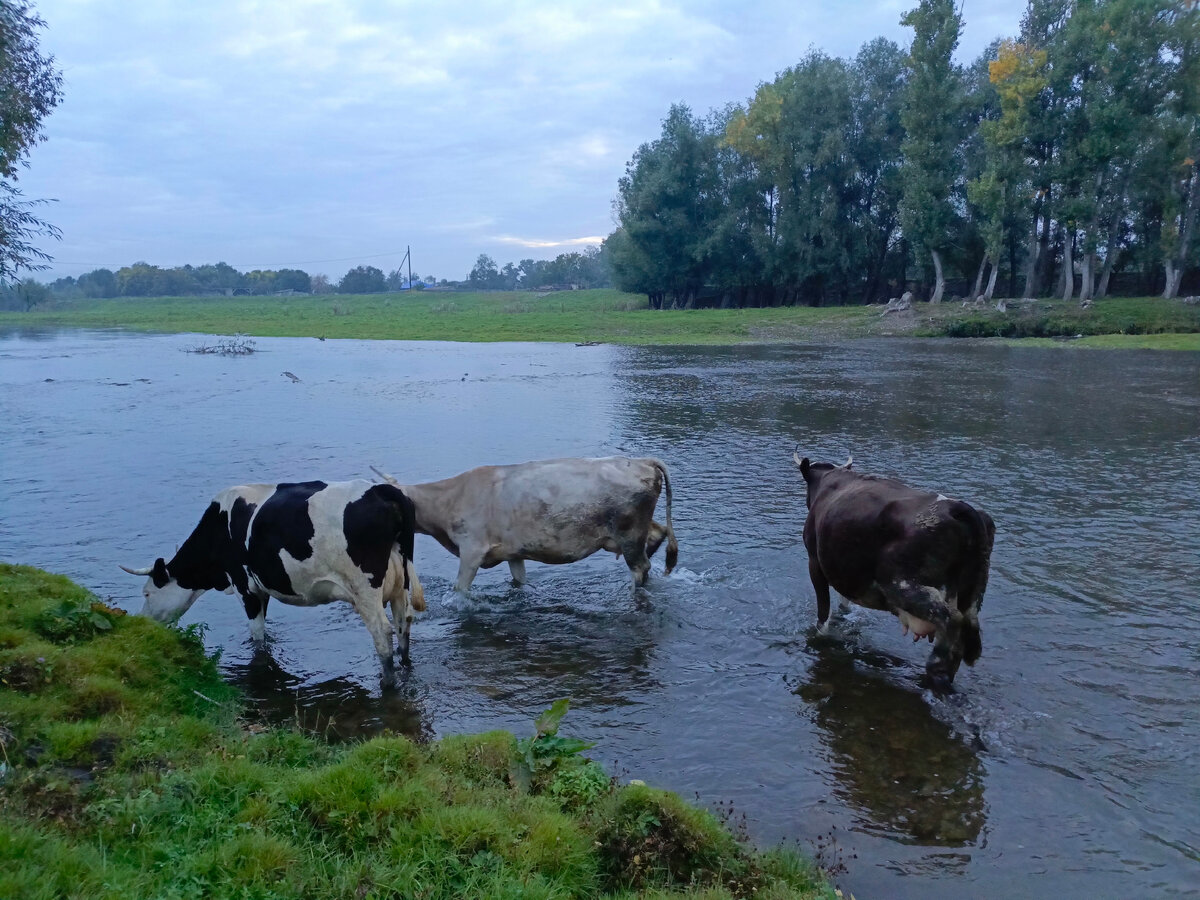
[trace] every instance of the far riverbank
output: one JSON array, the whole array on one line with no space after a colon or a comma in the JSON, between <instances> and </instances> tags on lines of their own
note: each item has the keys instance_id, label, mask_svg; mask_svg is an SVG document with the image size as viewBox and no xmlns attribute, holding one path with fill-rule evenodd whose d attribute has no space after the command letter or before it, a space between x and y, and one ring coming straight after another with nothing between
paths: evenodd
<instances>
[{"instance_id":1,"label":"far riverbank","mask_svg":"<svg viewBox=\"0 0 1200 900\"><path fill-rule=\"evenodd\" d=\"M515 292L456 293L435 291L365 295L307 295L288 297L176 297L96 299L0 313L0 330L61 327L112 328L165 333L400 340L593 342L640 345L817 342L888 336L1000 338L1050 346L1200 350L1200 305L1158 298L1104 298L1085 311L1077 302L1056 300L1010 301L1006 311L965 306L961 303L915 303L910 311L890 313L881 306L782 307L742 309L650 310L644 296L605 289L549 293Z\"/></svg>"}]
</instances>

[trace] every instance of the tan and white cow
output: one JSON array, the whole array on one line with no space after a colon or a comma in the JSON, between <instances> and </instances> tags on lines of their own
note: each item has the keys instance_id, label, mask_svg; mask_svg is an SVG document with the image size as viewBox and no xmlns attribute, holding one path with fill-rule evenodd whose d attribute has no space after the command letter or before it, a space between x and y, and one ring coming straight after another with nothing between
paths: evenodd
<instances>
[{"instance_id":1,"label":"tan and white cow","mask_svg":"<svg viewBox=\"0 0 1200 900\"><path fill-rule=\"evenodd\" d=\"M490 568L507 561L515 583L525 583L525 560L556 564L578 561L602 549L624 557L636 585L645 584L652 556L666 539L666 574L677 563L678 549L671 518L672 491L667 467L655 458L608 457L551 459L508 465L479 467L444 480L400 486L394 478L375 471L400 489L414 503L417 531L431 536L460 560L455 590L466 593L480 568ZM665 526L652 519L661 489L666 488Z\"/></svg>"}]
</instances>

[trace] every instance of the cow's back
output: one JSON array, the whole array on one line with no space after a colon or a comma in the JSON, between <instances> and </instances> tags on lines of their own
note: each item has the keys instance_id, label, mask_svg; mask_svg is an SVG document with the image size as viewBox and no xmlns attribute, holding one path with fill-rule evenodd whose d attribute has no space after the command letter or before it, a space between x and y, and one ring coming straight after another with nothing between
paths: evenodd
<instances>
[{"instance_id":1,"label":"cow's back","mask_svg":"<svg viewBox=\"0 0 1200 900\"><path fill-rule=\"evenodd\" d=\"M617 552L620 535L644 519L648 526L662 484L653 460L612 457L591 459L555 459L488 468L494 478L491 507L481 519L488 527L487 541L497 557L517 556L547 563L569 562L584 558L599 549Z\"/></svg>"},{"instance_id":2,"label":"cow's back","mask_svg":"<svg viewBox=\"0 0 1200 900\"><path fill-rule=\"evenodd\" d=\"M834 473L834 481L818 490L806 522L806 543L834 587L848 597L870 590L873 584L901 578L928 585L963 586L978 582L985 587L991 535L982 536L991 520L963 501L911 487L897 480L849 473Z\"/></svg>"}]
</instances>

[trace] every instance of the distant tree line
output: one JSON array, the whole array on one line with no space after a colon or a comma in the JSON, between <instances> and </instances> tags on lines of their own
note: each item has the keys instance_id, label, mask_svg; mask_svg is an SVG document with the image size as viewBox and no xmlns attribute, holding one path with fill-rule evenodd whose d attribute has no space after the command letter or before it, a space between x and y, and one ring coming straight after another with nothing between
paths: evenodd
<instances>
[{"instance_id":1,"label":"distant tree line","mask_svg":"<svg viewBox=\"0 0 1200 900\"><path fill-rule=\"evenodd\" d=\"M879 37L848 61L813 52L760 88L751 100L699 117L683 104L671 107L659 138L638 148L618 184L617 229L603 244L618 288L648 294L653 306L864 303L882 300L914 287L922 298L941 300L949 283L968 296L1077 296L1085 302L1114 290L1171 297L1200 277L1200 4L1194 0L1029 0L1017 37L997 41L966 68L952 61L963 23L952 0L923 0L900 20L915 31L908 50Z\"/></svg>"},{"instance_id":2,"label":"distant tree line","mask_svg":"<svg viewBox=\"0 0 1200 900\"><path fill-rule=\"evenodd\" d=\"M398 268L388 273L374 266L360 265L349 270L337 283L325 276L294 269L240 271L223 262L198 266L187 265L165 268L140 262L117 269L99 268L76 277L65 276L43 285L29 278L0 292L0 306L29 308L53 296L62 299L215 295L268 295L285 292L362 294L439 287L466 289L527 290L571 285L583 288L611 286L611 275L598 247L561 255L552 260L525 260L499 268L488 255L481 255L465 280L456 282L411 274Z\"/></svg>"},{"instance_id":3,"label":"distant tree line","mask_svg":"<svg viewBox=\"0 0 1200 900\"><path fill-rule=\"evenodd\" d=\"M198 266L187 265L168 268L138 262L114 271L102 267L77 277L62 277L44 286L51 295L67 299L127 297L213 295L229 294L244 295L266 295L287 292L310 293L368 293L403 290L409 288L408 275L398 269L386 274L374 266L358 266L351 269L336 284L321 274L312 275L300 269L256 270L242 272L223 262ZM414 272L412 287L422 289L428 285Z\"/></svg>"},{"instance_id":4,"label":"distant tree line","mask_svg":"<svg viewBox=\"0 0 1200 900\"><path fill-rule=\"evenodd\" d=\"M500 269L491 256L484 254L479 256L466 281L466 286L472 289L499 290L534 290L540 288L574 286L581 288L598 288L612 286L612 275L601 248L591 247L581 252L572 252L561 254L551 260L522 259L517 263L508 262Z\"/></svg>"}]
</instances>

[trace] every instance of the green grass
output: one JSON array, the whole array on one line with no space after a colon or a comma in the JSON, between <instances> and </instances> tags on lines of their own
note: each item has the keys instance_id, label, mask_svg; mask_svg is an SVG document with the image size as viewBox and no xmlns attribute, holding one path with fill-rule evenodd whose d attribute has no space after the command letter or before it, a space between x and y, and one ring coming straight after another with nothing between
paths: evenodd
<instances>
[{"instance_id":1,"label":"green grass","mask_svg":"<svg viewBox=\"0 0 1200 900\"><path fill-rule=\"evenodd\" d=\"M1200 333L1163 333L1161 334L1107 334L1095 335L1064 341L1048 338L1029 338L1015 339L1013 343L1032 346L1061 346L1088 349L1141 349L1185 351L1200 352Z\"/></svg>"},{"instance_id":2,"label":"green grass","mask_svg":"<svg viewBox=\"0 0 1200 900\"><path fill-rule=\"evenodd\" d=\"M418 292L386 295L210 298L127 298L85 301L21 313L0 313L0 328L62 326L92 328L122 328L145 331L404 340L610 342L627 344L738 343L760 339L755 329L829 322L867 320L869 311L862 308L815 309L800 307L783 309L656 311L648 309L646 297L606 289L539 295L527 292L475 293Z\"/></svg>"},{"instance_id":3,"label":"green grass","mask_svg":"<svg viewBox=\"0 0 1200 900\"><path fill-rule=\"evenodd\" d=\"M955 337L1042 338L1109 335L1114 336L1140 336L1164 334L1200 334L1200 305L1183 303L1177 299L1119 297L1098 300L1086 311L1076 301L1038 300L1029 303L1013 302L1004 314L992 309L977 311L963 308L938 322L935 328L937 333ZM1129 341L1116 341L1106 346L1132 346ZM1161 346L1153 341L1136 346ZM1188 341L1183 346L1195 346ZM1093 341L1092 346L1103 345Z\"/></svg>"},{"instance_id":4,"label":"green grass","mask_svg":"<svg viewBox=\"0 0 1200 900\"><path fill-rule=\"evenodd\" d=\"M580 752L586 744L556 735L565 704L538 720L537 736L519 740L507 732L451 737L424 747L396 735L336 748L311 735L247 723L235 691L223 683L196 630L174 630L109 608L67 579L27 567L0 565L0 897L43 898L494 898L832 898L833 892L812 863L788 851L755 852L736 840L716 818L666 792L638 784L618 785Z\"/></svg>"},{"instance_id":5,"label":"green grass","mask_svg":"<svg viewBox=\"0 0 1200 900\"><path fill-rule=\"evenodd\" d=\"M1058 336L1200 334L1200 306L1153 298L1106 298L1083 311L1075 301L1011 302L1007 312L966 308L957 303L916 304L911 313L882 315L880 306L808 307L726 310L649 310L644 297L606 289L538 295L531 293L460 293L418 292L389 295L208 298L129 298L83 301L22 312L0 312L0 329L30 327L120 328L144 331L407 340L606 342L629 344L732 344L754 342L843 340L871 336L923 336L1045 338ZM1195 350L1194 338L1177 342L1148 342L1135 345Z\"/></svg>"}]
</instances>

